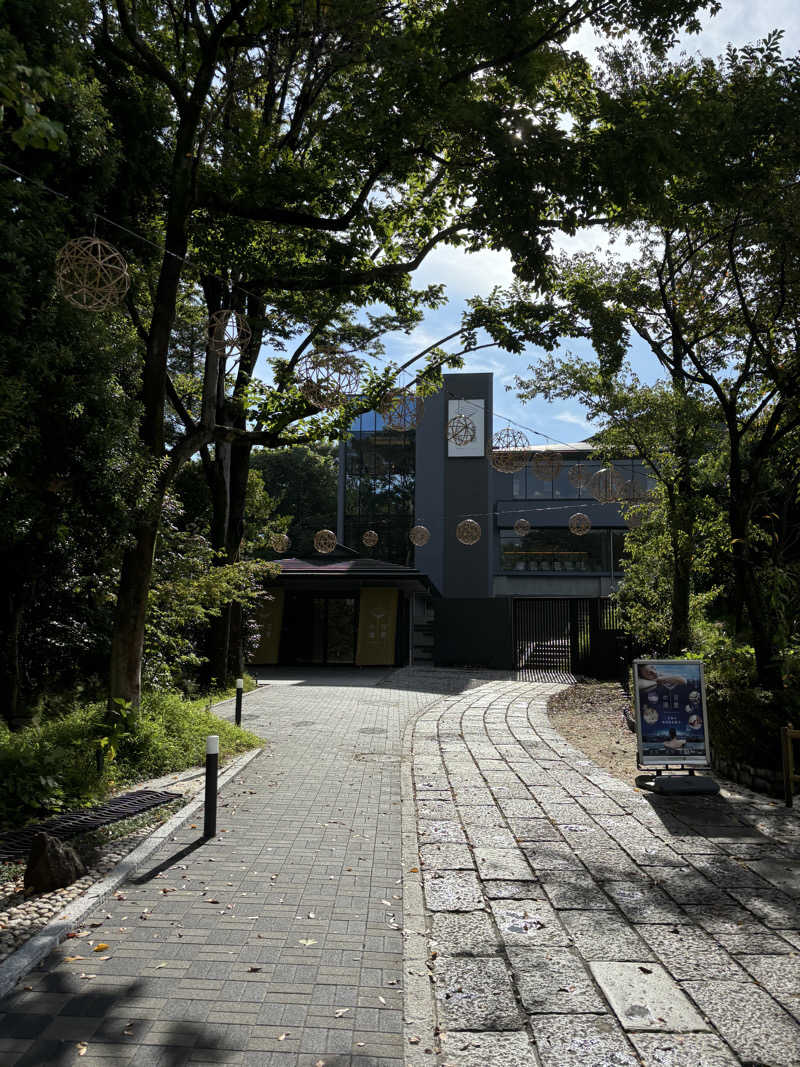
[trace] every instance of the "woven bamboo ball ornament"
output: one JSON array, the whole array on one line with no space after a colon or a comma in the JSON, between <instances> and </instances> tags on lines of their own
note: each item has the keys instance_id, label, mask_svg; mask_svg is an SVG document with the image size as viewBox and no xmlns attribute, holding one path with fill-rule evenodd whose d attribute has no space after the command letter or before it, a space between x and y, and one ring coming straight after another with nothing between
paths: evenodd
<instances>
[{"instance_id":1,"label":"woven bamboo ball ornament","mask_svg":"<svg viewBox=\"0 0 800 1067\"><path fill-rule=\"evenodd\" d=\"M562 463L561 457L558 453L546 452L535 452L531 458L530 465L535 476L542 481L553 481L558 475L561 469Z\"/></svg>"},{"instance_id":2,"label":"woven bamboo ball ornament","mask_svg":"<svg viewBox=\"0 0 800 1067\"><path fill-rule=\"evenodd\" d=\"M571 486L576 489L580 489L588 487L592 474L590 469L586 465L578 463L571 466L567 471L567 477Z\"/></svg>"},{"instance_id":3,"label":"woven bamboo ball ornament","mask_svg":"<svg viewBox=\"0 0 800 1067\"><path fill-rule=\"evenodd\" d=\"M571 515L568 521L569 531L577 536L582 536L588 533L591 528L591 522L588 516L581 512Z\"/></svg>"},{"instance_id":4,"label":"woven bamboo ball ornament","mask_svg":"<svg viewBox=\"0 0 800 1067\"><path fill-rule=\"evenodd\" d=\"M624 481L611 466L597 471L589 481L589 490L594 498L601 502L611 502L619 499L623 491Z\"/></svg>"},{"instance_id":5,"label":"woven bamboo ball ornament","mask_svg":"<svg viewBox=\"0 0 800 1067\"><path fill-rule=\"evenodd\" d=\"M337 542L336 535L331 531L327 529L322 529L315 533L313 541L315 548L320 554L329 554L335 549Z\"/></svg>"},{"instance_id":6,"label":"woven bamboo ball ornament","mask_svg":"<svg viewBox=\"0 0 800 1067\"><path fill-rule=\"evenodd\" d=\"M92 236L84 236L69 241L60 250L56 259L56 283L59 291L65 299L75 306L85 310L101 311L117 305L122 301L130 285L130 278L126 262L121 253L106 241Z\"/></svg>"},{"instance_id":7,"label":"woven bamboo ball ornament","mask_svg":"<svg viewBox=\"0 0 800 1067\"><path fill-rule=\"evenodd\" d=\"M473 420L467 416L459 414L448 421L447 428L447 440L459 447L463 447L472 443L475 439L477 433L477 429Z\"/></svg>"},{"instance_id":8,"label":"woven bamboo ball ornament","mask_svg":"<svg viewBox=\"0 0 800 1067\"><path fill-rule=\"evenodd\" d=\"M362 536L362 543L368 547L374 547L379 542L379 536L375 530L366 530Z\"/></svg>"},{"instance_id":9,"label":"woven bamboo ball ornament","mask_svg":"<svg viewBox=\"0 0 800 1067\"><path fill-rule=\"evenodd\" d=\"M384 425L387 429L399 432L409 431L415 428L422 417L423 401L417 394L402 390L395 390L389 394L376 410L383 416Z\"/></svg>"},{"instance_id":10,"label":"woven bamboo ball ornament","mask_svg":"<svg viewBox=\"0 0 800 1067\"><path fill-rule=\"evenodd\" d=\"M240 358L247 347L252 337L252 331L246 317L239 311L232 309L220 309L209 317L207 325L209 344L219 359Z\"/></svg>"},{"instance_id":11,"label":"woven bamboo ball ornament","mask_svg":"<svg viewBox=\"0 0 800 1067\"><path fill-rule=\"evenodd\" d=\"M296 376L301 392L308 402L321 410L339 406L347 399L358 392L361 372L361 363L354 357L328 350L316 350L301 359L296 368Z\"/></svg>"},{"instance_id":12,"label":"woven bamboo ball ornament","mask_svg":"<svg viewBox=\"0 0 800 1067\"><path fill-rule=\"evenodd\" d=\"M470 546L478 542L482 533L480 525L475 520L469 519L465 519L458 523L456 530L456 537L462 544Z\"/></svg>"},{"instance_id":13,"label":"woven bamboo ball ornament","mask_svg":"<svg viewBox=\"0 0 800 1067\"><path fill-rule=\"evenodd\" d=\"M523 537L529 533L531 529L531 524L526 518L520 518L514 522L513 528L517 535Z\"/></svg>"},{"instance_id":14,"label":"woven bamboo ball ornament","mask_svg":"<svg viewBox=\"0 0 800 1067\"><path fill-rule=\"evenodd\" d=\"M507 428L495 433L492 439L492 450L490 456L490 462L494 469L501 473L516 473L524 469L530 457L529 447L530 443L526 435L520 431Z\"/></svg>"},{"instance_id":15,"label":"woven bamboo ball ornament","mask_svg":"<svg viewBox=\"0 0 800 1067\"><path fill-rule=\"evenodd\" d=\"M416 525L409 531L409 540L417 547L421 547L428 543L431 535L429 529L423 525Z\"/></svg>"},{"instance_id":16,"label":"woven bamboo ball ornament","mask_svg":"<svg viewBox=\"0 0 800 1067\"><path fill-rule=\"evenodd\" d=\"M286 534L281 533L279 534L275 534L270 537L270 547L277 553L283 554L290 548L290 539Z\"/></svg>"}]
</instances>

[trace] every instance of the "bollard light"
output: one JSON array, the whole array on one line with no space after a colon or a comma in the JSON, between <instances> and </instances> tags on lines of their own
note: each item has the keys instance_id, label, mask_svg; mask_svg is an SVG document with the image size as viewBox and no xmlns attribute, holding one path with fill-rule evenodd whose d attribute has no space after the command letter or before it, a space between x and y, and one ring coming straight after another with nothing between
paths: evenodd
<instances>
[{"instance_id":1,"label":"bollard light","mask_svg":"<svg viewBox=\"0 0 800 1067\"><path fill-rule=\"evenodd\" d=\"M243 678L236 678L236 693L235 716L235 724L241 727L243 694Z\"/></svg>"},{"instance_id":2,"label":"bollard light","mask_svg":"<svg viewBox=\"0 0 800 1067\"><path fill-rule=\"evenodd\" d=\"M206 742L205 781L204 826L204 837L208 838L216 836L219 750L219 735L208 735Z\"/></svg>"}]
</instances>

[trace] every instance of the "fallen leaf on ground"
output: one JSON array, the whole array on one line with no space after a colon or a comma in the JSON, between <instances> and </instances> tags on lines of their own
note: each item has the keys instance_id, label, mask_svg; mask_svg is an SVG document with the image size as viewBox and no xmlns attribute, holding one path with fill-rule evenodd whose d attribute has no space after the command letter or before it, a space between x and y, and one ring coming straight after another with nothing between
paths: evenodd
<instances>
[{"instance_id":1,"label":"fallen leaf on ground","mask_svg":"<svg viewBox=\"0 0 800 1067\"><path fill-rule=\"evenodd\" d=\"M315 939L299 939L298 943L299 943L305 946L309 946L314 945L318 943Z\"/></svg>"},{"instance_id":2,"label":"fallen leaf on ground","mask_svg":"<svg viewBox=\"0 0 800 1067\"><path fill-rule=\"evenodd\" d=\"M342 1008L344 1009L339 1009L335 1011L335 1017L339 1018L351 1010L348 1008Z\"/></svg>"},{"instance_id":3,"label":"fallen leaf on ground","mask_svg":"<svg viewBox=\"0 0 800 1067\"><path fill-rule=\"evenodd\" d=\"M251 973L259 972L263 969L259 966L251 966L248 968L248 972Z\"/></svg>"},{"instance_id":4,"label":"fallen leaf on ground","mask_svg":"<svg viewBox=\"0 0 800 1067\"><path fill-rule=\"evenodd\" d=\"M420 1039L418 1036L414 1036L409 1038L409 1044L415 1045L420 1043Z\"/></svg>"},{"instance_id":5,"label":"fallen leaf on ground","mask_svg":"<svg viewBox=\"0 0 800 1067\"><path fill-rule=\"evenodd\" d=\"M94 952L100 952L108 949L109 945L107 943L99 942L93 949Z\"/></svg>"},{"instance_id":6,"label":"fallen leaf on ground","mask_svg":"<svg viewBox=\"0 0 800 1067\"><path fill-rule=\"evenodd\" d=\"M73 956L67 956L64 958L64 962L71 963L86 958L78 954Z\"/></svg>"},{"instance_id":7,"label":"fallen leaf on ground","mask_svg":"<svg viewBox=\"0 0 800 1067\"><path fill-rule=\"evenodd\" d=\"M285 1032L279 1035L278 1036L278 1041L283 1041L289 1036L289 1032Z\"/></svg>"},{"instance_id":8,"label":"fallen leaf on ground","mask_svg":"<svg viewBox=\"0 0 800 1067\"><path fill-rule=\"evenodd\" d=\"M386 1001L384 997L379 995L378 998L381 1003L385 1005L386 1003Z\"/></svg>"},{"instance_id":9,"label":"fallen leaf on ground","mask_svg":"<svg viewBox=\"0 0 800 1067\"><path fill-rule=\"evenodd\" d=\"M89 980L96 978L96 975L92 974L87 974L82 972L79 976L80 979Z\"/></svg>"},{"instance_id":10,"label":"fallen leaf on ground","mask_svg":"<svg viewBox=\"0 0 800 1067\"><path fill-rule=\"evenodd\" d=\"M392 907L391 902L385 899L381 899L380 903L387 906L388 907Z\"/></svg>"},{"instance_id":11,"label":"fallen leaf on ground","mask_svg":"<svg viewBox=\"0 0 800 1067\"><path fill-rule=\"evenodd\" d=\"M78 1042L76 1048L77 1048L78 1056L83 1056L87 1053L88 1049L87 1043L83 1042Z\"/></svg>"}]
</instances>

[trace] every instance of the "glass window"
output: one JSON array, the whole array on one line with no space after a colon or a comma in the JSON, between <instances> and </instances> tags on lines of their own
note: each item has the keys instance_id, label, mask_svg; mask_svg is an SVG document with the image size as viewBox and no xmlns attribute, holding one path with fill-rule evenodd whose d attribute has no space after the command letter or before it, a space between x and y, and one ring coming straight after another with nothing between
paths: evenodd
<instances>
[{"instance_id":1,"label":"glass window","mask_svg":"<svg viewBox=\"0 0 800 1067\"><path fill-rule=\"evenodd\" d=\"M506 571L544 573L610 573L611 559L610 531L602 529L592 530L587 535L577 536L565 528L536 528L523 538L511 531L503 530L500 534L500 569Z\"/></svg>"},{"instance_id":2,"label":"glass window","mask_svg":"<svg viewBox=\"0 0 800 1067\"><path fill-rule=\"evenodd\" d=\"M612 530L612 550L613 570L615 574L621 573L624 568L624 563L622 559L625 543L626 531L622 530Z\"/></svg>"}]
</instances>

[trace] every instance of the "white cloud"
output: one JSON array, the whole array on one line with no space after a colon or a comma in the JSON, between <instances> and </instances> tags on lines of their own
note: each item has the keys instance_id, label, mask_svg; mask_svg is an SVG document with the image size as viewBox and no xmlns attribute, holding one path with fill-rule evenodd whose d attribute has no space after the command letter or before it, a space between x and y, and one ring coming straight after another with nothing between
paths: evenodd
<instances>
[{"instance_id":1,"label":"white cloud","mask_svg":"<svg viewBox=\"0 0 800 1067\"><path fill-rule=\"evenodd\" d=\"M570 411L565 411L551 416L555 421L564 422L580 428L582 432L592 431L592 427L586 422L585 418Z\"/></svg>"}]
</instances>

